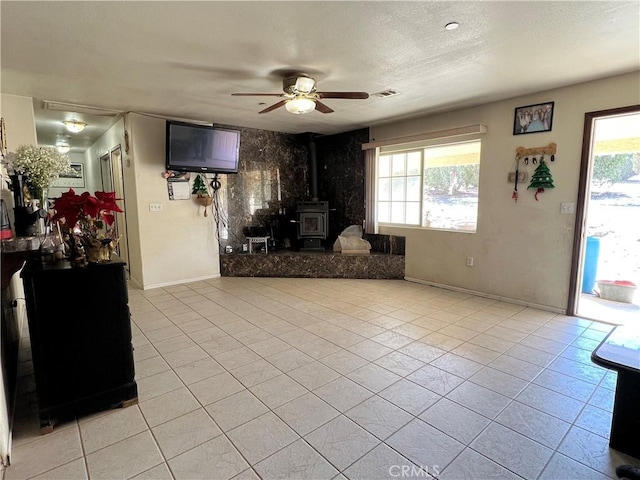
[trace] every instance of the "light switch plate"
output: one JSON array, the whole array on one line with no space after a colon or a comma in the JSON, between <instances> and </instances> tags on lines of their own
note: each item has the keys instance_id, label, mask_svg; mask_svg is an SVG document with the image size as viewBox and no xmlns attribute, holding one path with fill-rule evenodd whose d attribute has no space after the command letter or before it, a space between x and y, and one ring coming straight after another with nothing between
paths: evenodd
<instances>
[{"instance_id":1,"label":"light switch plate","mask_svg":"<svg viewBox=\"0 0 640 480\"><path fill-rule=\"evenodd\" d=\"M162 211L162 203L150 203L149 206L149 211L152 212L157 212Z\"/></svg>"}]
</instances>

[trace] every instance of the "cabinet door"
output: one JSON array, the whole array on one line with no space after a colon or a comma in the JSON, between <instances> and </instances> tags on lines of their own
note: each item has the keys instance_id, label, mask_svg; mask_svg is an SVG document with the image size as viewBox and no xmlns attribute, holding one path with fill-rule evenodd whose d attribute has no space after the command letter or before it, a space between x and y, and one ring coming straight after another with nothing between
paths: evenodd
<instances>
[{"instance_id":1,"label":"cabinet door","mask_svg":"<svg viewBox=\"0 0 640 480\"><path fill-rule=\"evenodd\" d=\"M72 316L73 331L68 339L73 343L76 361L78 366L75 373L78 383L78 394L87 395L111 389L133 380L130 319L128 307L126 303L126 287L123 283L123 269L109 268L104 274L94 275L87 279L82 288L86 290L86 297L94 299L78 307Z\"/></svg>"},{"instance_id":2,"label":"cabinet door","mask_svg":"<svg viewBox=\"0 0 640 480\"><path fill-rule=\"evenodd\" d=\"M123 264L106 264L79 268L35 271L24 279L29 281L28 296L29 323L40 409L79 401L133 381L133 360L131 346L131 332Z\"/></svg>"}]
</instances>

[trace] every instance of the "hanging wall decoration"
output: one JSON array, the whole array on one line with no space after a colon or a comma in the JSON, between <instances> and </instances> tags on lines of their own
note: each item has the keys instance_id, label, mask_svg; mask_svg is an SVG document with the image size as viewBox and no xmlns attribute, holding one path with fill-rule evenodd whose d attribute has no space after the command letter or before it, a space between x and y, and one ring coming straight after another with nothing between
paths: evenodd
<instances>
[{"instance_id":1,"label":"hanging wall decoration","mask_svg":"<svg viewBox=\"0 0 640 480\"><path fill-rule=\"evenodd\" d=\"M192 187L192 195L196 195L196 199L199 204L204 207L204 216L207 217L207 207L213 204L213 199L209 193L209 191L201 175L197 174L194 180L194 183Z\"/></svg>"},{"instance_id":2,"label":"hanging wall decoration","mask_svg":"<svg viewBox=\"0 0 640 480\"><path fill-rule=\"evenodd\" d=\"M544 192L545 188L555 188L551 174L549 169L543 159L538 166L532 176L530 185L529 185L528 189L536 188L535 198L538 202L538 194Z\"/></svg>"},{"instance_id":3,"label":"hanging wall decoration","mask_svg":"<svg viewBox=\"0 0 640 480\"><path fill-rule=\"evenodd\" d=\"M557 148L557 143L551 143L544 147L536 147L532 148L518 147L516 150L516 158L524 161L524 165L528 165L530 161L535 165L539 159L543 159L548 156L552 163L555 161L555 156Z\"/></svg>"},{"instance_id":4,"label":"hanging wall decoration","mask_svg":"<svg viewBox=\"0 0 640 480\"><path fill-rule=\"evenodd\" d=\"M512 199L517 202L519 195L518 190L518 186L522 184L528 180L528 176L527 172L522 171L519 165L519 160L520 159L516 158L515 168L515 172L509 172L508 177L508 183L514 183L514 189L512 195Z\"/></svg>"},{"instance_id":5,"label":"hanging wall decoration","mask_svg":"<svg viewBox=\"0 0 640 480\"><path fill-rule=\"evenodd\" d=\"M544 103L519 107L515 108L513 135L517 135L540 132L547 132L552 130L552 124L554 109L554 101Z\"/></svg>"},{"instance_id":6,"label":"hanging wall decoration","mask_svg":"<svg viewBox=\"0 0 640 480\"><path fill-rule=\"evenodd\" d=\"M187 200L191 198L190 191L190 185L189 181L190 177L190 172L179 172L171 170L166 170L162 175L167 181L169 200Z\"/></svg>"},{"instance_id":7,"label":"hanging wall decoration","mask_svg":"<svg viewBox=\"0 0 640 480\"><path fill-rule=\"evenodd\" d=\"M70 163L70 169L66 172L60 173L59 177L50 185L53 187L60 187L81 188L85 188L85 183L84 164L80 163Z\"/></svg>"},{"instance_id":8,"label":"hanging wall decoration","mask_svg":"<svg viewBox=\"0 0 640 480\"><path fill-rule=\"evenodd\" d=\"M528 177L527 173L522 169L530 164L541 166L547 158L554 163L557 147L556 143L551 143L544 147L535 147L531 148L519 147L516 149L515 162L515 172L509 172L508 181L514 184L514 189L512 194L512 198L516 203L518 199L518 185L526 181ZM548 188L553 188L553 185L545 187ZM538 201L537 194L541 192L536 192L536 199ZM545 167L548 172L548 166ZM532 176L532 185L534 180ZM533 188L531 186L527 188Z\"/></svg>"}]
</instances>

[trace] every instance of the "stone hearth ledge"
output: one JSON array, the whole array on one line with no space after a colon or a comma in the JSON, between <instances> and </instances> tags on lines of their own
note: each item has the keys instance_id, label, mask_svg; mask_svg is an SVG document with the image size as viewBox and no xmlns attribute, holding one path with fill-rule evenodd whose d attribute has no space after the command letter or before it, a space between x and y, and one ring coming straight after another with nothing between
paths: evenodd
<instances>
[{"instance_id":1,"label":"stone hearth ledge","mask_svg":"<svg viewBox=\"0 0 640 480\"><path fill-rule=\"evenodd\" d=\"M404 279L405 265L405 255L379 253L373 252L367 255L353 255L330 252L310 252L279 251L266 254L256 253L252 254L242 253L220 254L221 275L231 277L273 277L296 278L340 278L363 279Z\"/></svg>"}]
</instances>

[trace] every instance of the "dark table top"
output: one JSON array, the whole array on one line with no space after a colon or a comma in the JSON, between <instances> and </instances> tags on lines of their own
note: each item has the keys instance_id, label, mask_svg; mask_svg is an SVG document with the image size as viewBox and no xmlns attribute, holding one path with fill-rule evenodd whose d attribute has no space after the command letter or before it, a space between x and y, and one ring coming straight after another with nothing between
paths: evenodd
<instances>
[{"instance_id":1,"label":"dark table top","mask_svg":"<svg viewBox=\"0 0 640 480\"><path fill-rule=\"evenodd\" d=\"M608 369L619 370L628 370L636 373L640 373L640 325L638 326L619 326L615 327L593 352L591 357L593 362Z\"/></svg>"}]
</instances>

